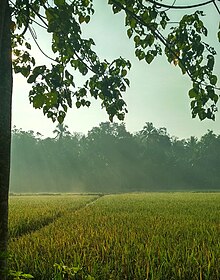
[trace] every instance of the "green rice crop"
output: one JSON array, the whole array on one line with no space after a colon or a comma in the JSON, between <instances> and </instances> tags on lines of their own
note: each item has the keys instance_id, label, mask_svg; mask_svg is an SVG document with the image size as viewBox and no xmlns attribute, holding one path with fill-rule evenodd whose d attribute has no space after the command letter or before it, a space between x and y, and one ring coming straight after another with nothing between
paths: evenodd
<instances>
[{"instance_id":1,"label":"green rice crop","mask_svg":"<svg viewBox=\"0 0 220 280\"><path fill-rule=\"evenodd\" d=\"M78 265L85 266L90 274L97 280L121 280L126 279L139 280L152 279L156 280L163 279L184 279L213 280L220 279L220 193L143 193L135 194L107 195L98 199L93 203L76 211L69 209L53 222L39 230L33 231L9 242L11 256L10 265L12 269L31 273L37 279L48 280L52 279L53 263L63 263L70 267ZM20 208L20 215L29 210ZM65 198L62 202L65 209Z\"/></svg>"},{"instance_id":2,"label":"green rice crop","mask_svg":"<svg viewBox=\"0 0 220 280\"><path fill-rule=\"evenodd\" d=\"M46 195L40 196L29 195L23 196L11 196L9 200L9 222L9 235L11 238L16 237L29 232L34 231L52 222L62 215L68 211L73 211L85 205L92 200L98 197L95 195L82 196L76 195L75 196L69 195L61 196L63 195L56 196Z\"/></svg>"}]
</instances>

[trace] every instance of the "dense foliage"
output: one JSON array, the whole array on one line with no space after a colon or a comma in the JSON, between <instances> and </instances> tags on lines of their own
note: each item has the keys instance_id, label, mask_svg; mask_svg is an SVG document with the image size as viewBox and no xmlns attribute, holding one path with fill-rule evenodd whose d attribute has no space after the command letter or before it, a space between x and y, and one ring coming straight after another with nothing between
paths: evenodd
<instances>
[{"instance_id":1,"label":"dense foliage","mask_svg":"<svg viewBox=\"0 0 220 280\"><path fill-rule=\"evenodd\" d=\"M58 125L55 131L56 137L43 139L40 134L36 134L32 131L27 132L17 129L13 130L11 192L108 192L174 190L215 190L220 188L220 174L219 170L220 162L220 136L209 131L199 139L193 136L188 139L179 139L168 134L166 128L155 128L152 123L146 123L142 130L134 134L129 133L123 124L105 122L94 128L85 135L75 133L71 134L65 125Z\"/></svg>"},{"instance_id":2,"label":"dense foliage","mask_svg":"<svg viewBox=\"0 0 220 280\"><path fill-rule=\"evenodd\" d=\"M77 108L84 106L90 107L90 96L101 100L102 105L106 110L111 121L115 115L119 120L123 120L127 110L123 95L130 83L126 76L131 66L130 62L120 57L109 63L106 59L102 61L95 51L95 43L93 38L84 39L82 24L88 24L96 10L92 0L84 0L70 1L60 0L48 1L44 0L36 1L17 0L9 2L13 12L12 16L13 24L12 49L16 58L13 62L14 73L21 73L33 87L28 96L34 108L42 109L43 113L54 121L58 120L62 124L68 110L75 104ZM189 93L192 117L215 119L215 114L219 97L218 78L215 73L216 49L210 44L208 36L210 31L205 25L205 16L204 5L214 5L214 12L220 13L218 6L212 1L196 5L179 6L174 3L170 7L159 1L129 0L109 0L108 3L114 13L123 13L128 36L134 43L135 56L149 64L158 56L164 55L168 62L173 64L181 69L182 74L187 74L192 83ZM44 55L51 60L49 65L38 65L31 53L32 43L26 39L28 33ZM51 41L47 50L42 50L34 32L41 27L41 33L50 34ZM86 80L85 84L79 88L75 81L75 74L74 70L78 71ZM216 45L220 39L219 27L213 27L213 32L217 32ZM175 9L185 11L176 18ZM48 56L49 48L51 56Z\"/></svg>"}]
</instances>

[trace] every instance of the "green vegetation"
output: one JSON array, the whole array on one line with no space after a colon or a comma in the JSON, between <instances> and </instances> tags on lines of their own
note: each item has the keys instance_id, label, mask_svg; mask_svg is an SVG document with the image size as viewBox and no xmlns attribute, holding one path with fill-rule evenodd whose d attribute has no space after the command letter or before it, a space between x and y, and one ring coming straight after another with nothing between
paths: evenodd
<instances>
[{"instance_id":1,"label":"green vegetation","mask_svg":"<svg viewBox=\"0 0 220 280\"><path fill-rule=\"evenodd\" d=\"M11 121L12 103L13 72L22 74L32 86L29 93L29 99L34 108L42 110L43 114L53 121L57 120L60 124L64 121L68 108L90 106L90 97L98 99L112 121L114 117L123 120L127 111L126 104L123 98L123 94L130 85L127 75L131 67L131 62L121 57L110 62L105 59L101 60L95 50L95 43L92 37L85 40L82 24L90 22L91 17L95 12L92 0L81 0L73 1L57 0L51 1L43 0L37 1L19 0L13 1L5 0L0 2L0 94L1 98L0 107L0 242L0 279L6 280L7 263L4 256L7 255L8 223L8 201L10 174ZM172 63L180 68L183 74L187 74L192 83L192 87L189 92L192 117L198 117L202 120L207 118L214 120L219 97L216 92L218 79L215 73L215 61L216 51L209 43L207 39L209 31L205 26L201 18L205 16L204 11L195 11L191 14L185 11L173 24L171 19L173 9L182 9L186 10L204 6L212 3L218 14L219 9L215 1L178 7L174 3L170 6L154 1L142 1L138 0L130 1L108 0L114 13L123 12L128 36L134 42L135 56L140 60L145 60L148 65L158 56L163 54L169 63ZM37 45L40 51L52 62L39 65L35 55L31 51L33 41ZM50 34L51 42L44 52L35 30L44 35ZM75 70L85 77L84 84L75 84ZM216 31L219 42L220 38L219 27L217 26ZM31 35L33 40L29 40Z\"/></svg>"},{"instance_id":2,"label":"green vegetation","mask_svg":"<svg viewBox=\"0 0 220 280\"><path fill-rule=\"evenodd\" d=\"M165 128L157 128L151 123L146 123L142 130L134 134L129 133L123 124L105 122L90 130L86 136L75 133L71 134L66 126L60 124L55 131L56 138L42 139L42 136L31 131L26 132L18 129L13 130L11 182L10 188L11 192L97 192L106 193L140 191L200 190L220 190L220 174L219 170L220 162L220 136L209 131L199 139L193 136L188 139L180 139L170 136Z\"/></svg>"},{"instance_id":3,"label":"green vegetation","mask_svg":"<svg viewBox=\"0 0 220 280\"><path fill-rule=\"evenodd\" d=\"M66 212L69 211L74 211L84 206L89 202L98 197L99 196L74 196L75 197L70 196L41 196L36 199L36 196L10 196L10 206L9 213L10 225L9 234L11 238L17 237L29 232L34 231L46 225L51 223ZM24 211L24 209L28 209L28 211Z\"/></svg>"},{"instance_id":4,"label":"green vegetation","mask_svg":"<svg viewBox=\"0 0 220 280\"><path fill-rule=\"evenodd\" d=\"M70 196L59 196L47 199L51 209L51 214L56 212L58 207L62 209L60 216L55 218L53 222L35 231L31 231L16 238L10 238L9 247L11 255L10 268L16 271L23 271L32 275L38 280L51 280L54 274L54 263L61 264L60 268L86 267L87 273L96 279L108 280L112 279L116 280L129 279L135 280L148 279L199 279L220 279L220 273L220 193L141 193L133 194L106 195L97 199L93 203L87 204L89 200L98 197ZM37 224L39 221L38 215L45 208L40 206L46 203L43 196L22 198L24 206L26 198L29 207L13 207L19 203L19 197L14 197L10 201L11 208L10 225L11 231L14 226L13 216L17 216L18 221L21 221L23 216L32 216L32 209L39 205L39 213L34 209ZM71 205L71 199L73 206L77 205L77 212Z\"/></svg>"}]
</instances>

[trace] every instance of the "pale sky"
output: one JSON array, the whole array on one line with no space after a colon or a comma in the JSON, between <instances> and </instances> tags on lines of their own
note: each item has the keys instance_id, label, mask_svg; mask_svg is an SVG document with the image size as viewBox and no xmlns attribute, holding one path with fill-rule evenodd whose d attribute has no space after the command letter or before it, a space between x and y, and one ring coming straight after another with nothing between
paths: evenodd
<instances>
[{"instance_id":1,"label":"pale sky","mask_svg":"<svg viewBox=\"0 0 220 280\"><path fill-rule=\"evenodd\" d=\"M128 131L133 132L141 130L146 122L152 122L157 128L162 127L166 127L169 134L181 138L187 138L193 135L199 137L207 132L208 128L212 130L217 134L220 134L220 113L216 113L216 121L201 121L197 118L192 120L190 109L190 100L188 96L188 90L192 87L188 77L182 75L178 67L169 64L164 57L157 58L151 65L138 61L134 55L134 51L133 42L127 38L126 31L122 14L113 15L110 6L106 5L107 0L96 0L95 3L96 12L91 21L88 25L83 27L85 33L85 37L93 37L96 43L96 50L101 58L107 58L108 61L121 56L128 59L132 62L132 68L129 74L131 85L125 94L124 99L127 104L128 113L125 118L125 123ZM43 115L42 111L34 109L29 102L28 95L30 87L20 75L14 75L14 82L13 105L13 125L26 130L33 130L41 133L45 136L51 136L56 124ZM80 132L85 133L101 122L108 121L108 116L104 109L101 109L100 103L94 99L90 108L69 109L65 122L71 132ZM210 39L218 54L216 68L216 73L220 80L220 45L217 41L217 32L220 16L212 5L204 9L208 17L207 22L210 33ZM38 37L39 42L44 50L48 53L49 41L44 35ZM34 45L33 51L39 62L44 64L46 60ZM183 5L183 1L177 0L176 4ZM78 74L76 74L76 80L81 81ZM185 1L185 3L192 3L192 1ZM172 3L173 1L167 1L165 3ZM219 81L217 86L220 87Z\"/></svg>"}]
</instances>

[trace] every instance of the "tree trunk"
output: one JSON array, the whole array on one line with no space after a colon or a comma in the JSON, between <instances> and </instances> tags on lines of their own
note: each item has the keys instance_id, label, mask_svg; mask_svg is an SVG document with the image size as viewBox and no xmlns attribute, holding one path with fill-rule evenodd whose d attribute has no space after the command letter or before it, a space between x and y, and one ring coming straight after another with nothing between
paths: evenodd
<instances>
[{"instance_id":1,"label":"tree trunk","mask_svg":"<svg viewBox=\"0 0 220 280\"><path fill-rule=\"evenodd\" d=\"M10 166L10 157L11 135L11 115L12 83L11 41L11 37L10 24L11 22L9 5L7 0L0 0L0 279L5 280L7 277L5 273L7 266L7 256L8 222L8 198L9 188Z\"/></svg>"}]
</instances>

